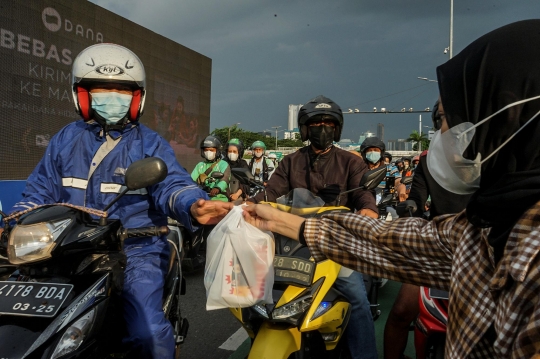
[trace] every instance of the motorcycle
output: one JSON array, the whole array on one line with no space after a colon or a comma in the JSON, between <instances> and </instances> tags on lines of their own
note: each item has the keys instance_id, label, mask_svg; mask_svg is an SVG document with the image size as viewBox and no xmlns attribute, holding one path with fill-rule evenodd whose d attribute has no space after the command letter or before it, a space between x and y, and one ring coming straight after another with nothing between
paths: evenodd
<instances>
[{"instance_id":1,"label":"motorcycle","mask_svg":"<svg viewBox=\"0 0 540 359\"><path fill-rule=\"evenodd\" d=\"M416 355L416 359L443 359L446 339L446 330L448 319L448 305L449 293L445 291L437 289L420 286L419 303L419 315L415 321L414 330L414 339ZM412 215L418 208L413 200L408 200L402 203L398 208L401 217L407 214L412 217Z\"/></svg>"},{"instance_id":2,"label":"motorcycle","mask_svg":"<svg viewBox=\"0 0 540 359\"><path fill-rule=\"evenodd\" d=\"M420 287L419 304L420 312L415 322L414 337L416 355L418 359L443 359L445 350L446 330L448 319L448 303L449 293L445 291L432 288Z\"/></svg>"},{"instance_id":3,"label":"motorcycle","mask_svg":"<svg viewBox=\"0 0 540 359\"><path fill-rule=\"evenodd\" d=\"M256 305L246 308L230 308L231 312L240 322L251 338L252 344L248 358L338 358L346 356L348 351L343 335L351 313L351 305L333 285L337 278L347 270L331 260L326 260L316 263L311 258L308 248L290 238L280 235L275 235L276 254L273 262L274 268L273 303ZM295 189L287 195L281 197L274 203L267 203L278 209L306 217L318 217L324 214L340 212L349 213L351 209L338 205L326 208L324 202L306 189ZM369 171L365 174L358 188L341 193L338 198L338 203L342 194L361 189L374 189L386 175L386 168ZM243 169L232 169L245 182L252 181L251 173Z\"/></svg>"},{"instance_id":4,"label":"motorcycle","mask_svg":"<svg viewBox=\"0 0 540 359\"><path fill-rule=\"evenodd\" d=\"M8 216L2 213L7 225L2 237L1 254L9 258L9 264L0 265L0 358L91 358L128 357L132 354L130 348L121 343L126 331L120 294L122 290L125 262L123 243L126 238L167 235L171 251L163 298L163 311L174 328L176 347L175 357L179 356L180 346L187 334L189 323L181 314L179 296L185 293L185 285L180 264L183 255L181 231L177 222L170 219L168 226L127 229L122 227L120 220L107 220L107 210L127 192L148 187L163 180L167 174L166 164L159 158L146 158L130 165L125 174L125 189L102 211L64 203L38 206L34 208ZM93 220L92 215L99 217L99 221ZM14 226L9 225L10 221L16 221Z\"/></svg>"}]
</instances>

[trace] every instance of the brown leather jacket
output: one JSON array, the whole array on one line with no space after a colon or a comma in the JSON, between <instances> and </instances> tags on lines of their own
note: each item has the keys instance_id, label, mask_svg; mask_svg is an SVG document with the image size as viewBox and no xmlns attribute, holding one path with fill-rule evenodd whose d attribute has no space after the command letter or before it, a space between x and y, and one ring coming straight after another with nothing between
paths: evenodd
<instances>
[{"instance_id":1,"label":"brown leather jacket","mask_svg":"<svg viewBox=\"0 0 540 359\"><path fill-rule=\"evenodd\" d=\"M329 205L335 205L338 193L358 187L363 174L369 169L362 159L349 152L333 147L325 154L317 156L308 145L292 154L285 156L268 182L266 190L267 190L268 201L274 202L277 198L288 193L295 188L306 188L323 199ZM373 191L358 190L344 195L340 203L354 210L369 209L378 212ZM264 193L261 192L248 201L255 202L264 200Z\"/></svg>"}]
</instances>

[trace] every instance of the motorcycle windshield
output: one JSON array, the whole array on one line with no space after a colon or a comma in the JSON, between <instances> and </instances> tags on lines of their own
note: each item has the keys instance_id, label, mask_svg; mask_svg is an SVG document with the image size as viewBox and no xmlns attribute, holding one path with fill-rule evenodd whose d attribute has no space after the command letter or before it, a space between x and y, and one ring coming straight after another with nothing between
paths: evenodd
<instances>
[{"instance_id":1,"label":"motorcycle windshield","mask_svg":"<svg viewBox=\"0 0 540 359\"><path fill-rule=\"evenodd\" d=\"M321 208L325 206L325 202L319 197L315 195L307 189L301 188L296 188L291 191L287 194L276 199L276 203L280 205L285 206L290 208L289 212L293 214L299 215L314 214L318 212Z\"/></svg>"}]
</instances>

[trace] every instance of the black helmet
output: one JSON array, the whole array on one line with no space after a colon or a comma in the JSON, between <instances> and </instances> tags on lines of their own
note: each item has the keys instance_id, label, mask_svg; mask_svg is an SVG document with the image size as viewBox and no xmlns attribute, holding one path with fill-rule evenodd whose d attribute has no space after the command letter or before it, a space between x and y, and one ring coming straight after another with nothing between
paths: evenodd
<instances>
[{"instance_id":1,"label":"black helmet","mask_svg":"<svg viewBox=\"0 0 540 359\"><path fill-rule=\"evenodd\" d=\"M239 139L237 138L233 138L228 141L227 145L230 146L232 145L237 147L239 155L239 158L243 158L244 152L244 146L243 142ZM228 151L228 148L227 149Z\"/></svg>"},{"instance_id":2,"label":"black helmet","mask_svg":"<svg viewBox=\"0 0 540 359\"><path fill-rule=\"evenodd\" d=\"M442 121L438 110L439 100L437 100L433 108L431 116L433 124L434 129L439 131L442 125Z\"/></svg>"},{"instance_id":3,"label":"black helmet","mask_svg":"<svg viewBox=\"0 0 540 359\"><path fill-rule=\"evenodd\" d=\"M307 125L314 120L320 120L321 116L325 119L333 120L335 124L334 141L339 142L341 133L343 126L343 116L341 108L334 102L330 99L321 95L305 103L300 109L298 115L298 128L299 126L302 141L308 141L308 132Z\"/></svg>"},{"instance_id":4,"label":"black helmet","mask_svg":"<svg viewBox=\"0 0 540 359\"><path fill-rule=\"evenodd\" d=\"M379 148L382 155L385 151L385 145L383 141L382 141L377 137L369 137L365 139L361 145L360 149L360 153L364 156L367 149L373 147Z\"/></svg>"},{"instance_id":5,"label":"black helmet","mask_svg":"<svg viewBox=\"0 0 540 359\"><path fill-rule=\"evenodd\" d=\"M221 159L222 153L222 145L220 141L217 137L209 135L202 140L200 144L201 153L201 157L205 158L204 153L204 148L216 148L216 153L215 160Z\"/></svg>"},{"instance_id":6,"label":"black helmet","mask_svg":"<svg viewBox=\"0 0 540 359\"><path fill-rule=\"evenodd\" d=\"M412 161L412 158L407 156L405 156L401 159L403 162L408 161L409 163L410 165Z\"/></svg>"},{"instance_id":7,"label":"black helmet","mask_svg":"<svg viewBox=\"0 0 540 359\"><path fill-rule=\"evenodd\" d=\"M386 152L384 152L383 156L384 158L388 158L390 163L392 162L392 155L390 153Z\"/></svg>"}]
</instances>

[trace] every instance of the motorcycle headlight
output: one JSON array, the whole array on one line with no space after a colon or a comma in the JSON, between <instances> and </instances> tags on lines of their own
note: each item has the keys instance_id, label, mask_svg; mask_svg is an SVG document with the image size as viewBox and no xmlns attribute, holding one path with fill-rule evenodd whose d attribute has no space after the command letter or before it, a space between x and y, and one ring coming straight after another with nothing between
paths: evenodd
<instances>
[{"instance_id":1,"label":"motorcycle headlight","mask_svg":"<svg viewBox=\"0 0 540 359\"><path fill-rule=\"evenodd\" d=\"M92 326L92 324L95 318L95 308L84 315L68 327L61 338L56 347L51 358L51 359L55 359L65 355L74 351L80 347L86 337Z\"/></svg>"},{"instance_id":2,"label":"motorcycle headlight","mask_svg":"<svg viewBox=\"0 0 540 359\"><path fill-rule=\"evenodd\" d=\"M268 319L268 314L265 307L261 305L257 304L252 307L258 314L259 314Z\"/></svg>"},{"instance_id":3,"label":"motorcycle headlight","mask_svg":"<svg viewBox=\"0 0 540 359\"><path fill-rule=\"evenodd\" d=\"M8 258L11 264L20 264L32 262L50 258L56 240L62 232L70 223L72 219L64 219L64 220L53 222L46 222L29 225L18 225L10 233L8 244Z\"/></svg>"},{"instance_id":4,"label":"motorcycle headlight","mask_svg":"<svg viewBox=\"0 0 540 359\"><path fill-rule=\"evenodd\" d=\"M309 296L302 297L292 302L275 309L272 313L272 319L284 319L292 317L296 315L304 313L307 308L309 308L312 303L313 298L310 294Z\"/></svg>"}]
</instances>

